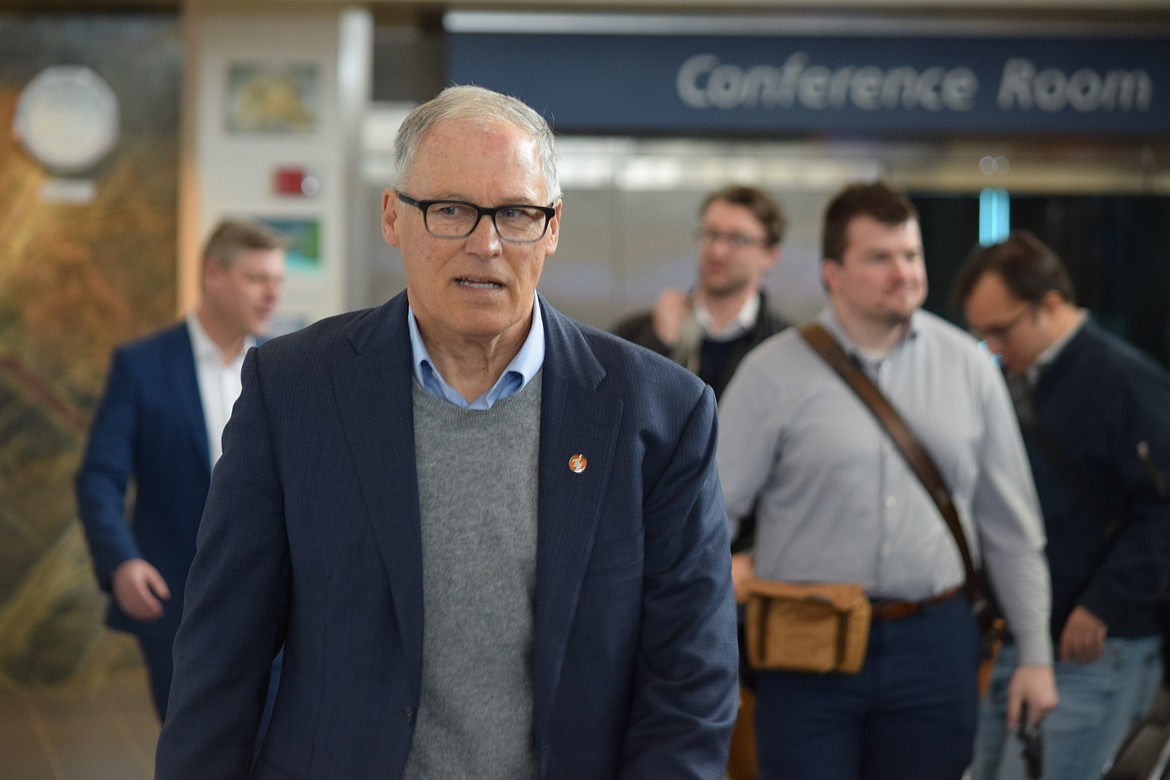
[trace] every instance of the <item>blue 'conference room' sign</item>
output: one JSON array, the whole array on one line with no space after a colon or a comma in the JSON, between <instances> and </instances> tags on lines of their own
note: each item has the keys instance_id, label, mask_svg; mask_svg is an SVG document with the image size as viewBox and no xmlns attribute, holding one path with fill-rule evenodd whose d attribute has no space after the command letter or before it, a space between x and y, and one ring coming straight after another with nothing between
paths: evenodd
<instances>
[{"instance_id":1,"label":"blue 'conference room' sign","mask_svg":"<svg viewBox=\"0 0 1170 780\"><path fill-rule=\"evenodd\" d=\"M474 83L516 95L543 112L560 132L769 135L782 132L854 136L888 133L995 132L1096 135L1154 135L1170 133L1170 40L1127 40L1019 38L951 38L761 37L456 33L448 38L449 79L455 83Z\"/></svg>"}]
</instances>

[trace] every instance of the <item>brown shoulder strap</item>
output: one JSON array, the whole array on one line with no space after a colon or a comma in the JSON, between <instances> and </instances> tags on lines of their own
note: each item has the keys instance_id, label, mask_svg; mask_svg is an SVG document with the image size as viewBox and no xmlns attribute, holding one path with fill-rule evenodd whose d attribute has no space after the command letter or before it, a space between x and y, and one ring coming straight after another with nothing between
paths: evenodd
<instances>
[{"instance_id":1,"label":"brown shoulder strap","mask_svg":"<svg viewBox=\"0 0 1170 780\"><path fill-rule=\"evenodd\" d=\"M975 568L968 544L949 490L930 455L881 391L845 352L836 340L820 323L812 322L799 328L802 337L842 378L867 406L891 438L935 503L955 540L963 561L966 578L965 589L973 605L982 610L984 599L981 572Z\"/></svg>"}]
</instances>

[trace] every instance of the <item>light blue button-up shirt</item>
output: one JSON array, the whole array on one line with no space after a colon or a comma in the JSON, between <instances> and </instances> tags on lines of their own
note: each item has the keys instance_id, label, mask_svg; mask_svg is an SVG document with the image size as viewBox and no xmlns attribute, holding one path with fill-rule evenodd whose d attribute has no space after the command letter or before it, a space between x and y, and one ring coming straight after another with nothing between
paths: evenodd
<instances>
[{"instance_id":1,"label":"light blue button-up shirt","mask_svg":"<svg viewBox=\"0 0 1170 780\"><path fill-rule=\"evenodd\" d=\"M414 375L425 392L434 397L447 401L465 409L482 410L490 409L494 403L520 391L542 368L545 355L545 341L541 311L538 301L534 295L532 323L527 337L519 350L492 388L477 398L469 402L445 381L432 361L419 331L413 310L408 307L408 325L412 349Z\"/></svg>"}]
</instances>

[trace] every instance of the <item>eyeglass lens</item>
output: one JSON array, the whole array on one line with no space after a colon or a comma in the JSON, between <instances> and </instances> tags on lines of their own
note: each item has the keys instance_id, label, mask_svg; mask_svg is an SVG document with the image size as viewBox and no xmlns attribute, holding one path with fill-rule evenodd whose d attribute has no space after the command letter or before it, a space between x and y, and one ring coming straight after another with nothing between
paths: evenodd
<instances>
[{"instance_id":1,"label":"eyeglass lens","mask_svg":"<svg viewBox=\"0 0 1170 780\"><path fill-rule=\"evenodd\" d=\"M977 330L975 335L983 340L1000 341L1004 341L1022 320L1025 315L1033 308L1029 305L1024 307L1021 311L1004 323L996 325L991 325L985 328Z\"/></svg>"},{"instance_id":2,"label":"eyeglass lens","mask_svg":"<svg viewBox=\"0 0 1170 780\"><path fill-rule=\"evenodd\" d=\"M545 212L536 207L517 206L500 206L493 210L483 210L490 213L497 231L502 239L521 242L531 242L540 239L546 231L549 219ZM436 237L462 238L471 234L477 225L482 211L467 203L441 201L429 204L424 214L427 228Z\"/></svg>"},{"instance_id":3,"label":"eyeglass lens","mask_svg":"<svg viewBox=\"0 0 1170 780\"><path fill-rule=\"evenodd\" d=\"M763 245L766 240L739 233L723 233L718 231L707 229L703 229L699 231L699 240L706 243L712 243L723 242L733 248L740 249L752 246Z\"/></svg>"}]
</instances>

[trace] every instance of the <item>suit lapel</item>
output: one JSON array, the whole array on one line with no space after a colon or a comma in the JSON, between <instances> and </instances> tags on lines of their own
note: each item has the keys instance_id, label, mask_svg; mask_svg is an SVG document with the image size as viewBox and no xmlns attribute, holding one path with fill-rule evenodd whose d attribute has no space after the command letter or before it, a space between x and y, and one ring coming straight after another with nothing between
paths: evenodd
<instances>
[{"instance_id":1,"label":"suit lapel","mask_svg":"<svg viewBox=\"0 0 1170 780\"><path fill-rule=\"evenodd\" d=\"M596 391L605 373L576 327L541 301L546 330L546 356L542 376L535 636L533 652L534 676L534 715L538 741L552 709L568 639L609 481L623 408L620 400ZM334 390L343 427L386 571L412 680L421 681L423 634L422 560L413 424L411 351L407 329L405 295L400 295L355 325L350 337L357 353L334 368ZM570 457L580 454L588 460L586 470L576 474L569 466Z\"/></svg>"},{"instance_id":2,"label":"suit lapel","mask_svg":"<svg viewBox=\"0 0 1170 780\"><path fill-rule=\"evenodd\" d=\"M596 390L605 374L577 327L545 304L542 311L546 325L546 356L542 376L536 604L534 650L534 719L538 745L554 703L568 639L609 481L622 413L622 401ZM570 459L577 455L585 457L587 467L578 473L570 467Z\"/></svg>"},{"instance_id":3,"label":"suit lapel","mask_svg":"<svg viewBox=\"0 0 1170 780\"><path fill-rule=\"evenodd\" d=\"M421 679L423 636L422 558L413 427L411 352L407 330L405 295L400 295L356 322L349 336L357 354L335 364L333 380L337 406L373 531L388 578L397 621L412 679L418 684Z\"/></svg>"},{"instance_id":4,"label":"suit lapel","mask_svg":"<svg viewBox=\"0 0 1170 780\"><path fill-rule=\"evenodd\" d=\"M169 377L175 388L175 405L195 449L201 473L209 485L211 476L210 447L195 362L194 352L187 324L183 320L172 330L174 343L163 352Z\"/></svg>"}]
</instances>

